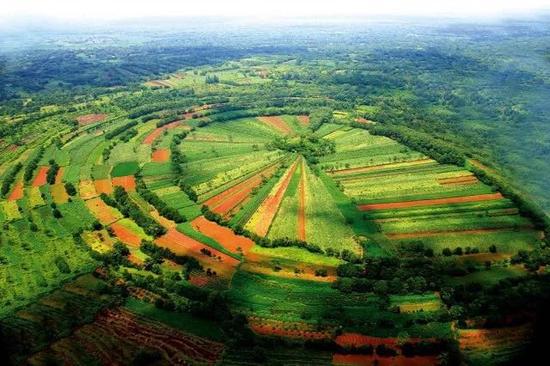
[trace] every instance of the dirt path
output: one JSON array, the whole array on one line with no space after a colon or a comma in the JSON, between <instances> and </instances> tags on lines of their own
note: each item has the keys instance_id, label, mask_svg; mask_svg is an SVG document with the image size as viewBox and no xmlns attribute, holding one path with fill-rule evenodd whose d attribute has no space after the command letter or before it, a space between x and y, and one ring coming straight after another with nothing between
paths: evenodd
<instances>
[{"instance_id":1,"label":"dirt path","mask_svg":"<svg viewBox=\"0 0 550 366\"><path fill-rule=\"evenodd\" d=\"M297 232L297 236L299 240L306 241L306 219L305 215L306 187L306 176L304 159L302 157L301 168L301 174L298 191L299 195L299 204L297 224L298 224Z\"/></svg>"},{"instance_id":2,"label":"dirt path","mask_svg":"<svg viewBox=\"0 0 550 366\"><path fill-rule=\"evenodd\" d=\"M469 196L452 197L437 199L431 199L408 201L373 204L367 204L359 205L358 208L361 211L381 210L405 208L422 206L426 206L446 204L461 203L485 201L502 199L504 197L499 193L493 193L489 194L485 194Z\"/></svg>"}]
</instances>

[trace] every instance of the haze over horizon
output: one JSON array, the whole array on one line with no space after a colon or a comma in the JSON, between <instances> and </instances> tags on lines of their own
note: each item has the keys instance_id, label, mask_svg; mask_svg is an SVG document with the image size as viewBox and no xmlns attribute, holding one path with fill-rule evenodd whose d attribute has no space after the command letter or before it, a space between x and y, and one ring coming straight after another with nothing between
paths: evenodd
<instances>
[{"instance_id":1,"label":"haze over horizon","mask_svg":"<svg viewBox=\"0 0 550 366\"><path fill-rule=\"evenodd\" d=\"M523 1L511 0L490 0L481 2L473 0L453 1L419 0L414 1L398 0L380 1L366 0L361 3L351 0L335 1L331 0L305 1L298 2L289 0L269 1L236 0L232 1L208 0L191 3L173 0L143 1L120 0L115 2L106 0L89 1L77 0L44 0L24 0L3 5L0 9L0 19L6 21L40 17L55 20L74 21L78 20L101 21L109 21L151 17L204 17L208 16L225 17L252 17L256 20L299 17L313 19L317 17L362 17L399 16L491 18L506 17L517 15L535 15L543 11L550 10L550 0L527 0Z\"/></svg>"}]
</instances>

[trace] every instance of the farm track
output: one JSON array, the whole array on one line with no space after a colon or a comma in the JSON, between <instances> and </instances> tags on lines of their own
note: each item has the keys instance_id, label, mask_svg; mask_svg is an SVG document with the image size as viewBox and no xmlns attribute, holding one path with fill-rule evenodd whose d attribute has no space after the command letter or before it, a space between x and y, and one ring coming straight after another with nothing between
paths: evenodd
<instances>
[{"instance_id":1,"label":"farm track","mask_svg":"<svg viewBox=\"0 0 550 366\"><path fill-rule=\"evenodd\" d=\"M503 199L502 193L492 193L490 194L483 194L471 196L463 196L446 198L436 199L431 199L408 201L374 204L369 204L359 205L358 208L361 211L380 210L402 208L426 206L438 205L456 203L474 202Z\"/></svg>"}]
</instances>

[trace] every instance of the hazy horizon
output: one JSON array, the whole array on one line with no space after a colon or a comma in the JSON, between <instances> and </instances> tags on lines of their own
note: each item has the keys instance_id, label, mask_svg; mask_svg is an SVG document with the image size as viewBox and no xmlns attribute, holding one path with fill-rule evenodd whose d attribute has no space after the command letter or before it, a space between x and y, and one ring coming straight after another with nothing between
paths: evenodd
<instances>
[{"instance_id":1,"label":"hazy horizon","mask_svg":"<svg viewBox=\"0 0 550 366\"><path fill-rule=\"evenodd\" d=\"M399 0L379 1L368 0L361 3L351 0L332 1L328 0L298 2L287 0L258 2L249 0L223 1L217 0L206 0L195 3L183 3L175 0L141 1L122 0L115 2L104 0L98 0L93 2L78 0L73 1L65 0L55 1L23 0L16 3L5 4L0 10L0 18L4 22L19 22L31 19L47 19L53 21L115 22L148 18L201 18L215 17L223 19L240 19L248 21L271 21L285 19L315 20L319 19L328 20L332 18L358 18L375 21L382 17L400 17L488 19L496 19L517 16L535 16L550 10L550 0L502 1L490 0L481 2L469 0L459 2L453 1L420 0L414 1Z\"/></svg>"}]
</instances>

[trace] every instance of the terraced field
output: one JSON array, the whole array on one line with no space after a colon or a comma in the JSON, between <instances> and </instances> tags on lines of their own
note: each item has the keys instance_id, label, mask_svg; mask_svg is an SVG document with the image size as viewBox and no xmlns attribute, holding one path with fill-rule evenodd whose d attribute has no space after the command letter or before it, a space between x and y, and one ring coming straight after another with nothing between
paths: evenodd
<instances>
[{"instance_id":1,"label":"terraced field","mask_svg":"<svg viewBox=\"0 0 550 366\"><path fill-rule=\"evenodd\" d=\"M515 339L507 324L500 332L472 326L464 308L475 302L464 293L530 278L518 258L541 246L542 230L511 195L481 181L483 176L469 167L442 163L396 141L366 129L374 125L354 110L331 110L329 121L320 120L316 103L306 109L298 105L243 109L222 97L242 84L263 86L268 80L263 66L238 71L230 66L219 71L218 83L201 82L211 69L200 70L203 75L185 71L147 83L139 93L113 96L115 102L103 111L96 105L76 108L66 114L75 127L54 132L48 141L34 144L16 158L8 151L1 170L0 230L0 324L5 326L7 337L17 339L21 346L10 344L14 360L40 366L59 359L75 365L100 364L265 364L266 360L281 364L390 365L431 365L457 341L467 358L483 364L486 358L480 350L490 348L496 358L518 351L529 331L522 328ZM289 65L268 65L276 76L286 71ZM474 310L494 308L483 302ZM186 94L190 86L198 94Z\"/></svg>"},{"instance_id":2,"label":"terraced field","mask_svg":"<svg viewBox=\"0 0 550 366\"><path fill-rule=\"evenodd\" d=\"M535 246L541 235L526 218L521 216L513 203L491 187L481 182L468 170L452 165L440 164L385 137L373 136L364 130L342 128L326 136L336 141L337 154L321 159L321 163L327 174L335 180L344 193L354 200L366 219L373 222L386 237L395 243L420 240L439 253L442 249L470 246L483 251L494 245L501 251L511 253ZM369 160L354 157L373 156Z\"/></svg>"}]
</instances>

